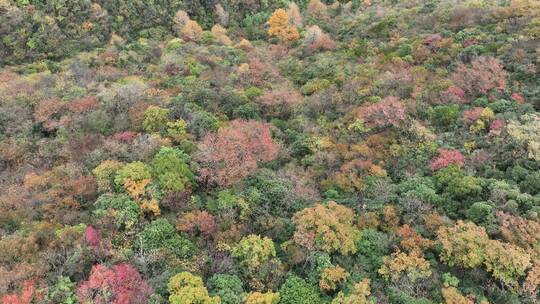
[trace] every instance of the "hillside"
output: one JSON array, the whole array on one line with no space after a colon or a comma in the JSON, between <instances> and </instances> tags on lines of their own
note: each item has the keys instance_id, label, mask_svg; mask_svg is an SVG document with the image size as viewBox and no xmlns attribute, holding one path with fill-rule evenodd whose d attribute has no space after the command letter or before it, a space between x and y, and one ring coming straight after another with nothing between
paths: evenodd
<instances>
[{"instance_id":1,"label":"hillside","mask_svg":"<svg viewBox=\"0 0 540 304\"><path fill-rule=\"evenodd\" d=\"M0 304L60 303L171 304L433 304L540 303L540 0L372 0L341 2L267 0L221 1L168 0L0 0Z\"/></svg>"}]
</instances>

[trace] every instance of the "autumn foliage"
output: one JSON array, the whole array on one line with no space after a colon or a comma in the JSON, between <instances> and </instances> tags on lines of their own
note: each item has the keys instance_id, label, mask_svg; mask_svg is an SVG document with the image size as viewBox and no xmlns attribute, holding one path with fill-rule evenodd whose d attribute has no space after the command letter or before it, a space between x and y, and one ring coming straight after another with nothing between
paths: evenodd
<instances>
[{"instance_id":1,"label":"autumn foliage","mask_svg":"<svg viewBox=\"0 0 540 304\"><path fill-rule=\"evenodd\" d=\"M296 228L293 238L296 243L310 250L316 249L330 253L339 252L344 255L352 254L357 251L355 242L359 239L359 232L353 224L354 216L354 212L350 209L335 202L331 201L326 204L317 204L313 207L302 210L295 214L293 218Z\"/></svg>"},{"instance_id":2,"label":"autumn foliage","mask_svg":"<svg viewBox=\"0 0 540 304\"><path fill-rule=\"evenodd\" d=\"M271 36L275 36L283 42L292 42L298 40L300 36L295 26L290 24L288 15L286 11L282 9L277 9L272 15L268 21L269 26L268 33Z\"/></svg>"},{"instance_id":3,"label":"autumn foliage","mask_svg":"<svg viewBox=\"0 0 540 304\"><path fill-rule=\"evenodd\" d=\"M406 121L407 113L406 107L404 103L396 97L390 96L384 98L380 101L373 104L367 104L360 107L357 112L358 118L362 119L366 123L371 126L378 127L386 127L390 126L399 127Z\"/></svg>"},{"instance_id":4,"label":"autumn foliage","mask_svg":"<svg viewBox=\"0 0 540 304\"><path fill-rule=\"evenodd\" d=\"M81 282L77 289L77 297L82 304L88 302L99 304L103 303L122 304L130 304L145 303L152 292L152 288L141 277L138 271L134 267L129 264L119 264L110 268L102 264L98 264L93 266L89 277L87 281Z\"/></svg>"},{"instance_id":5,"label":"autumn foliage","mask_svg":"<svg viewBox=\"0 0 540 304\"><path fill-rule=\"evenodd\" d=\"M255 121L234 120L227 126L220 128L217 133L207 135L199 144L200 153L196 156L202 166L200 173L199 179L211 185L228 186L248 176L256 170L258 162L274 160L277 156L279 151L279 146L273 141L269 127L263 123Z\"/></svg>"},{"instance_id":6,"label":"autumn foliage","mask_svg":"<svg viewBox=\"0 0 540 304\"><path fill-rule=\"evenodd\" d=\"M540 303L540 0L387 1L273 0L218 1L146 0L0 0L0 303L123 304L373 304L377 303L438 304Z\"/></svg>"},{"instance_id":7,"label":"autumn foliage","mask_svg":"<svg viewBox=\"0 0 540 304\"><path fill-rule=\"evenodd\" d=\"M452 79L455 85L462 89L468 96L473 97L487 94L490 90L501 91L505 90L507 77L508 73L504 69L500 60L490 57L478 57L471 62L470 66L460 63L452 75Z\"/></svg>"},{"instance_id":8,"label":"autumn foliage","mask_svg":"<svg viewBox=\"0 0 540 304\"><path fill-rule=\"evenodd\" d=\"M438 152L438 156L431 160L430 165L431 169L435 171L436 170L443 168L451 164L454 164L460 166L464 165L464 157L459 150L452 150L441 148Z\"/></svg>"}]
</instances>

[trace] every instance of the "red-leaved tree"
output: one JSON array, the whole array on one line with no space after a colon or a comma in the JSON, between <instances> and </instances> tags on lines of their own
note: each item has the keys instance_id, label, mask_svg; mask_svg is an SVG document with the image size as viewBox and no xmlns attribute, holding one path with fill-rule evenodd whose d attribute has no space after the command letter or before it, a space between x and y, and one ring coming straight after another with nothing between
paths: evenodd
<instances>
[{"instance_id":1,"label":"red-leaved tree","mask_svg":"<svg viewBox=\"0 0 540 304\"><path fill-rule=\"evenodd\" d=\"M22 285L20 293L6 294L0 298L0 303L5 304L30 304L34 300L38 303L41 299L41 296L36 292L36 288L34 280L26 280Z\"/></svg>"},{"instance_id":2,"label":"red-leaved tree","mask_svg":"<svg viewBox=\"0 0 540 304\"><path fill-rule=\"evenodd\" d=\"M473 97L487 93L492 90L503 91L506 86L506 79L508 74L503 67L500 60L490 57L479 57L472 61L470 67L462 63L458 64L456 69L452 75L452 79L455 85L462 89L468 96Z\"/></svg>"},{"instance_id":3,"label":"red-leaved tree","mask_svg":"<svg viewBox=\"0 0 540 304\"><path fill-rule=\"evenodd\" d=\"M431 160L430 165L431 169L435 171L436 170L446 167L451 164L455 164L461 166L464 164L464 157L459 150L451 150L442 148L438 150L438 156Z\"/></svg>"},{"instance_id":4,"label":"red-leaved tree","mask_svg":"<svg viewBox=\"0 0 540 304\"><path fill-rule=\"evenodd\" d=\"M274 160L277 156L279 151L279 146L272 139L270 130L268 124L255 121L234 120L228 125L219 129L217 133L209 134L199 143L199 151L196 157L202 167L199 177L201 181L211 185L225 186L229 186L241 180L249 175L257 169L257 162Z\"/></svg>"},{"instance_id":5,"label":"red-leaved tree","mask_svg":"<svg viewBox=\"0 0 540 304\"><path fill-rule=\"evenodd\" d=\"M152 289L148 283L142 279L138 271L131 264L119 264L109 268L103 264L98 264L93 266L90 276L87 281L82 282L77 289L77 295L79 302L83 303L106 304L104 303L121 304L140 304L147 303L148 298L152 292Z\"/></svg>"},{"instance_id":6,"label":"red-leaved tree","mask_svg":"<svg viewBox=\"0 0 540 304\"><path fill-rule=\"evenodd\" d=\"M406 113L406 105L396 97L392 96L387 96L377 103L364 105L359 109L358 114L359 118L363 119L368 125L376 127L384 127L393 126L398 127L403 124L407 116Z\"/></svg>"},{"instance_id":7,"label":"red-leaved tree","mask_svg":"<svg viewBox=\"0 0 540 304\"><path fill-rule=\"evenodd\" d=\"M92 226L88 226L85 230L84 237L85 235L85 240L88 245L92 247L97 247L100 245L101 241L101 233L93 227Z\"/></svg>"},{"instance_id":8,"label":"red-leaved tree","mask_svg":"<svg viewBox=\"0 0 540 304\"><path fill-rule=\"evenodd\" d=\"M210 236L217 231L217 226L216 221L214 216L205 211L191 211L193 212L188 212L182 215L178 221L176 227L179 230L193 234L199 233L205 237Z\"/></svg>"}]
</instances>

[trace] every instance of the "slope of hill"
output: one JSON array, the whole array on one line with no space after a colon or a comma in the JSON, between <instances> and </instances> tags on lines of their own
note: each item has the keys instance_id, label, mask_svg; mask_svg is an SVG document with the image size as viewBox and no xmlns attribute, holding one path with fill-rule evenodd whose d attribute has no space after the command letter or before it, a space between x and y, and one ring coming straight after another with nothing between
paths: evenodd
<instances>
[{"instance_id":1,"label":"slope of hill","mask_svg":"<svg viewBox=\"0 0 540 304\"><path fill-rule=\"evenodd\" d=\"M494 303L538 303L540 285L540 1L530 0L431 0L326 2L306 1L56 0L0 0L0 303L209 303L235 304Z\"/></svg>"}]
</instances>

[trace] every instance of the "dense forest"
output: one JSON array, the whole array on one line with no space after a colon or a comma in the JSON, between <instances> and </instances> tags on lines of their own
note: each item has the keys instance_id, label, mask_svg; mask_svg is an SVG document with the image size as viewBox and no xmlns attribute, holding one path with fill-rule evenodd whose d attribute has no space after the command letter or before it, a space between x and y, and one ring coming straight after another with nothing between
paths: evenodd
<instances>
[{"instance_id":1,"label":"dense forest","mask_svg":"<svg viewBox=\"0 0 540 304\"><path fill-rule=\"evenodd\" d=\"M379 304L437 304L540 303L540 1L536 0L222 0L0 0L0 304L60 303L65 304Z\"/></svg>"}]
</instances>

